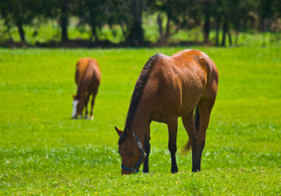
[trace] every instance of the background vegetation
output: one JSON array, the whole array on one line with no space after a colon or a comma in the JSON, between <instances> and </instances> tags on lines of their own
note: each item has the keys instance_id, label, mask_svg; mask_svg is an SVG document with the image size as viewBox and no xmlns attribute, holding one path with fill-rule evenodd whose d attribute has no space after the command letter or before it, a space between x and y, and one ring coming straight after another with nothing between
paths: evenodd
<instances>
[{"instance_id":1,"label":"background vegetation","mask_svg":"<svg viewBox=\"0 0 281 196\"><path fill-rule=\"evenodd\" d=\"M151 55L160 52L169 55L185 48L178 47L143 49L0 49L0 92L1 96L0 119L0 195L124 195L128 194L139 195L281 195L281 155L280 151L281 135L281 85L280 80L281 66L280 47L270 47L208 48L194 47L207 53L216 63L220 74L219 89L217 100L212 115L202 159L202 171L198 173L191 173L191 154L184 156L177 155L179 174L170 174L170 157L168 149L168 136L166 124L152 123L151 136L152 149L149 174L121 176L120 157L117 151L118 137L113 126L123 127L131 96L135 82L143 66ZM75 93L74 75L75 65L78 59L89 55L99 61L102 74L100 90L96 101L94 121L82 120L71 120L72 100L71 93ZM187 135L179 119L178 148L182 147L187 139Z\"/></svg>"},{"instance_id":2,"label":"background vegetation","mask_svg":"<svg viewBox=\"0 0 281 196\"><path fill-rule=\"evenodd\" d=\"M281 0L232 0L228 1L220 0L128 0L50 0L46 1L42 0L0 0L0 44L7 46L16 46L14 45L26 46L30 45L56 47L86 47L139 46L192 45L214 45L218 46L239 45L239 40L246 34L258 34L262 38L257 40L262 40L260 45L265 45L269 42L280 43L281 35L281 16L280 14ZM245 44L242 40L242 45Z\"/></svg>"}]
</instances>

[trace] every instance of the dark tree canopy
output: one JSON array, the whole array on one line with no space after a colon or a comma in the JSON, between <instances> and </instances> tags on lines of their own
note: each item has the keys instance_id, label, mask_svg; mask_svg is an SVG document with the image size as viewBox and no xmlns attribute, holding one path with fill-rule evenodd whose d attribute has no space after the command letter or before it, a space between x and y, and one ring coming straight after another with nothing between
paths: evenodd
<instances>
[{"instance_id":1,"label":"dark tree canopy","mask_svg":"<svg viewBox=\"0 0 281 196\"><path fill-rule=\"evenodd\" d=\"M281 0L230 0L228 1L220 0L128 0L50 0L46 1L42 0L0 0L0 18L5 27L1 29L1 35L7 33L11 42L13 41L10 32L11 28L16 28L20 37L21 43L26 44L25 27L42 25L49 20L56 21L60 29L60 36L61 42L69 42L68 28L70 24L70 18L74 16L79 19L76 28L81 29L88 27L90 28L90 36L88 41L94 45L97 45L102 42L102 30L105 26L109 27L114 35L114 27L118 26L122 32L124 45L129 46L144 46L146 42L144 23L143 20L148 15L156 17L154 23L158 28L158 43L166 42L175 34L183 30L188 31L194 28L201 29L203 43L226 46L227 41L229 45L237 45L239 32L251 29L264 33L269 31L276 32L280 31L281 5ZM215 39L210 41L210 32L215 31ZM232 36L235 36L235 40L232 44Z\"/></svg>"}]
</instances>

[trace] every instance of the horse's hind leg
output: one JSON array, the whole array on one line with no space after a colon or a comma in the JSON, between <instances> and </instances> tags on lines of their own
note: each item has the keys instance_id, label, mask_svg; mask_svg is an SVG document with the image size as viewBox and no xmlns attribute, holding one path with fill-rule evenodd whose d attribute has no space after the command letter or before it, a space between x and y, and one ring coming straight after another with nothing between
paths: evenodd
<instances>
[{"instance_id":1,"label":"horse's hind leg","mask_svg":"<svg viewBox=\"0 0 281 196\"><path fill-rule=\"evenodd\" d=\"M177 147L176 142L177 138L178 120L178 118L176 117L171 117L173 118L169 118L167 123L168 125L169 136L169 140L168 145L171 156L171 160L172 164L171 171L173 173L177 173L178 171L178 169L176 161L176 156Z\"/></svg>"},{"instance_id":2,"label":"horse's hind leg","mask_svg":"<svg viewBox=\"0 0 281 196\"><path fill-rule=\"evenodd\" d=\"M88 117L88 103L90 94L88 93L86 93L85 101L84 105L85 109L85 119L89 118Z\"/></svg>"},{"instance_id":3,"label":"horse's hind leg","mask_svg":"<svg viewBox=\"0 0 281 196\"><path fill-rule=\"evenodd\" d=\"M201 165L198 162L199 158L197 137L198 139L198 134L195 126L193 114L193 111L191 111L191 112L183 116L182 117L182 121L185 128L187 132L189 137L189 141L187 142L191 145L192 151L192 170L193 172L198 170L197 166L198 164Z\"/></svg>"},{"instance_id":4,"label":"horse's hind leg","mask_svg":"<svg viewBox=\"0 0 281 196\"><path fill-rule=\"evenodd\" d=\"M98 86L97 89L96 87L92 93L91 108L90 115L90 119L93 120L94 119L93 114L93 109L95 102L95 98L97 94L98 90Z\"/></svg>"},{"instance_id":5,"label":"horse's hind leg","mask_svg":"<svg viewBox=\"0 0 281 196\"><path fill-rule=\"evenodd\" d=\"M214 103L214 101L208 100L204 100L200 102L199 102L198 106L200 118L199 125L199 129L197 141L197 152L196 152L198 156L197 157L197 161L196 159L195 164L193 167L194 170L192 171L200 171L201 169L201 162L202 152L204 148L205 145L206 131L208 127L210 118L211 111Z\"/></svg>"}]
</instances>

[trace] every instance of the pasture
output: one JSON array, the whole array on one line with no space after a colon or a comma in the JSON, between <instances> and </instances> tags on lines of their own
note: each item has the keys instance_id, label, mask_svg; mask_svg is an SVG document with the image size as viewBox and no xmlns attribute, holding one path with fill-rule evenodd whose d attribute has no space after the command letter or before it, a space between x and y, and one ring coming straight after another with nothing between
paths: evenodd
<instances>
[{"instance_id":1,"label":"pasture","mask_svg":"<svg viewBox=\"0 0 281 196\"><path fill-rule=\"evenodd\" d=\"M213 59L219 70L219 87L218 94L207 133L205 148L202 157L202 171L198 173L191 173L191 152L186 156L180 156L179 150L187 142L187 136L180 119L177 144L178 148L177 158L179 173L170 174L170 154L168 148L168 132L165 124L152 123L151 136L150 173L125 176L121 176L120 157L117 151L118 136L114 129L114 125L123 129L128 108L134 85L142 68L150 56L158 52L170 55L185 48L175 47L173 48L127 49L0 49L0 93L1 97L0 116L0 195L149 195L280 195L281 189L281 49L277 47L205 48L195 48L203 51ZM102 75L101 83L94 108L94 121L80 119L71 121L72 101L71 93L76 93L76 86L74 80L75 64L80 57L92 57L98 60Z\"/></svg>"}]
</instances>

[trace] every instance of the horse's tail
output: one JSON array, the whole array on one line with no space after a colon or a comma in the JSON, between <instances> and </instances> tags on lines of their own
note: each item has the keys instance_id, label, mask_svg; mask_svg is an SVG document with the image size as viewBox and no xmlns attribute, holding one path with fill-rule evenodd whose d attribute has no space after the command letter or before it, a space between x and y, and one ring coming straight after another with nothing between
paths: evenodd
<instances>
[{"instance_id":1,"label":"horse's tail","mask_svg":"<svg viewBox=\"0 0 281 196\"><path fill-rule=\"evenodd\" d=\"M195 125L197 133L198 135L199 129L199 123L200 117L199 113L198 106L196 106L195 115L194 113ZM191 150L192 146L191 148L191 143L189 139L188 142L182 147L181 152L182 155L185 155Z\"/></svg>"}]
</instances>

